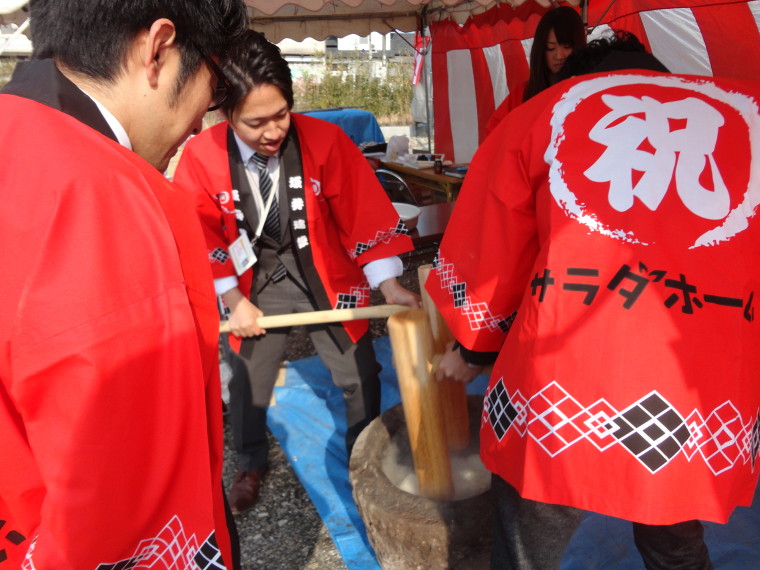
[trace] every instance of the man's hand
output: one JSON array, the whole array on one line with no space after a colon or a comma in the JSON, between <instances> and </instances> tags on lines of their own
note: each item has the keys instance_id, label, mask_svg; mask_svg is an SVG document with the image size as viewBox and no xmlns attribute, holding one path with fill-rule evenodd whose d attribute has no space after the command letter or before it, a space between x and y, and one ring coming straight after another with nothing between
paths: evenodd
<instances>
[{"instance_id":1,"label":"man's hand","mask_svg":"<svg viewBox=\"0 0 760 570\"><path fill-rule=\"evenodd\" d=\"M468 383L475 379L483 370L484 366L471 365L465 362L458 350L452 350L454 344L453 342L448 345L447 350L441 359L435 372L435 379L439 381L448 380Z\"/></svg>"},{"instance_id":2,"label":"man's hand","mask_svg":"<svg viewBox=\"0 0 760 570\"><path fill-rule=\"evenodd\" d=\"M395 304L404 305L413 308L420 308L420 296L406 289L400 285L395 277L384 281L378 286L384 296L386 304Z\"/></svg>"},{"instance_id":3,"label":"man's hand","mask_svg":"<svg viewBox=\"0 0 760 570\"><path fill-rule=\"evenodd\" d=\"M265 329L261 328L257 323L257 319L263 315L262 311L248 300L236 286L222 295L224 302L230 309L229 323L230 327L230 332L237 337L249 337L258 336L266 333Z\"/></svg>"}]
</instances>

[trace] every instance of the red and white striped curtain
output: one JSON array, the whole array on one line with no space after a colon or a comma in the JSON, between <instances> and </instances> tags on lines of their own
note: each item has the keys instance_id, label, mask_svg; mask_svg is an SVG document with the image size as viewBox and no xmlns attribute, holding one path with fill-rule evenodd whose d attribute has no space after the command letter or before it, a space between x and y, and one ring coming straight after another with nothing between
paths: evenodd
<instances>
[{"instance_id":1,"label":"red and white striped curtain","mask_svg":"<svg viewBox=\"0 0 760 570\"><path fill-rule=\"evenodd\" d=\"M528 58L535 28L545 10L531 1L516 8L503 4L471 18L462 27L448 20L431 25L435 136L435 150L456 162L469 162L483 138L484 127L495 109L515 86L528 79ZM760 80L760 0L745 1L727 0L696 1L652 0L618 0L610 5L610 0L590 0L588 12L588 26L597 26L594 36L609 28L631 31L674 73L691 74Z\"/></svg>"}]
</instances>

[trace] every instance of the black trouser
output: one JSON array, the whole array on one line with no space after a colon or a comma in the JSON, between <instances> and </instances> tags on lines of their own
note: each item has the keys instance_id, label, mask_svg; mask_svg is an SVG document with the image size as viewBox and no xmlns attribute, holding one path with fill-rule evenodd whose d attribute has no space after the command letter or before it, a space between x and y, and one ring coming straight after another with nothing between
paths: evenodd
<instances>
[{"instance_id":1,"label":"black trouser","mask_svg":"<svg viewBox=\"0 0 760 570\"><path fill-rule=\"evenodd\" d=\"M230 419L239 468L245 471L252 471L267 465L268 443L266 428L266 415L276 379L285 351L289 328L269 329L265 336L243 340L239 356L233 359L233 377L230 384ZM370 335L366 335L344 352L340 351L324 325L314 325L306 328L318 354L331 373L334 384L342 389L346 412L347 431L346 446L349 454L360 431L380 413L380 366L377 362ZM269 283L257 296L257 306L267 315L312 311L313 307L304 291L288 277L277 283Z\"/></svg>"},{"instance_id":2,"label":"black trouser","mask_svg":"<svg viewBox=\"0 0 760 570\"><path fill-rule=\"evenodd\" d=\"M492 478L492 491L495 510L491 570L547 570L559 568L567 545L580 522L585 512L575 508L538 502L521 498L515 489L495 474ZM703 527L699 521L686 521L670 525L647 525L633 522L633 531L635 542L647 568L651 570L668 570L679 569L700 570L713 568L703 538Z\"/></svg>"}]
</instances>

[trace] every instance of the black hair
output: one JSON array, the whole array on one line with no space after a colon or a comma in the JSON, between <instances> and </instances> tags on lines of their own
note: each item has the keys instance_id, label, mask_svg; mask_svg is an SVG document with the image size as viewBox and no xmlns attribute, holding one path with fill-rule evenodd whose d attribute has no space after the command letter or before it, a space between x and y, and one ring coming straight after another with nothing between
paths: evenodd
<instances>
[{"instance_id":1,"label":"black hair","mask_svg":"<svg viewBox=\"0 0 760 570\"><path fill-rule=\"evenodd\" d=\"M541 18L536 29L529 59L530 73L528 84L524 96L524 102L553 84L553 77L546 63L546 49L549 33L553 30L559 44L571 46L574 52L586 45L586 30L582 19L577 11L567 5L548 10Z\"/></svg>"},{"instance_id":2,"label":"black hair","mask_svg":"<svg viewBox=\"0 0 760 570\"><path fill-rule=\"evenodd\" d=\"M175 24L182 62L178 82L179 87L195 72L201 61L200 48L210 56L222 58L248 24L247 11L243 0L30 0L33 59L54 58L66 67L100 81L113 82L124 69L126 52L130 42L141 29L148 29L158 18L167 18Z\"/></svg>"},{"instance_id":3,"label":"black hair","mask_svg":"<svg viewBox=\"0 0 760 570\"><path fill-rule=\"evenodd\" d=\"M251 30L247 30L230 52L224 62L223 69L225 74L232 85L230 92L220 108L224 115L229 119L238 105L247 95L251 90L266 85L271 85L277 88L286 100L289 109L292 109L294 102L292 78L288 63L282 56L279 48L274 44L268 41L263 34Z\"/></svg>"},{"instance_id":4,"label":"black hair","mask_svg":"<svg viewBox=\"0 0 760 570\"><path fill-rule=\"evenodd\" d=\"M583 49L573 53L567 60L560 74L562 78L591 73L629 69L646 69L664 72L669 71L657 58L648 52L646 48L634 34L621 30L616 30L613 35L599 38L592 41Z\"/></svg>"}]
</instances>

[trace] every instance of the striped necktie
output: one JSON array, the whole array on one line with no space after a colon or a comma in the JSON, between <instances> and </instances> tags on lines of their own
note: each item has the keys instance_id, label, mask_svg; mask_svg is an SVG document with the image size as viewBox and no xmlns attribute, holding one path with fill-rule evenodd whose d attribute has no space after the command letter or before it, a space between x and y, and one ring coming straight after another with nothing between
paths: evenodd
<instances>
[{"instance_id":1,"label":"striped necktie","mask_svg":"<svg viewBox=\"0 0 760 570\"><path fill-rule=\"evenodd\" d=\"M255 152L251 158L258 170L259 176L259 187L263 203L266 204L273 189L273 183L267 169L268 157ZM273 199L265 221L263 229L264 233L280 244L280 219L279 215L278 202L275 195Z\"/></svg>"},{"instance_id":2,"label":"striped necktie","mask_svg":"<svg viewBox=\"0 0 760 570\"><path fill-rule=\"evenodd\" d=\"M258 170L259 176L259 188L264 205L273 191L273 183L267 169L268 157L255 152L251 158ZM280 220L279 215L278 202L275 195L272 200L263 228L263 232L280 244ZM280 281L285 277L287 272L285 266L280 262L269 277L269 281L276 283Z\"/></svg>"}]
</instances>

